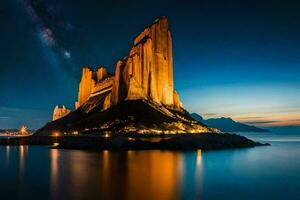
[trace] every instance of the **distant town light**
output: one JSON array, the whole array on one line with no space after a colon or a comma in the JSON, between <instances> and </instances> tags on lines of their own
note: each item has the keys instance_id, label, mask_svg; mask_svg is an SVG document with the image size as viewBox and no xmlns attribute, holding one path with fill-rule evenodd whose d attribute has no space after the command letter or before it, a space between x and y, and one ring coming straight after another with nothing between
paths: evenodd
<instances>
[{"instance_id":1,"label":"distant town light","mask_svg":"<svg viewBox=\"0 0 300 200\"><path fill-rule=\"evenodd\" d=\"M20 128L19 132L21 135L25 135L28 134L28 128L24 125Z\"/></svg>"}]
</instances>

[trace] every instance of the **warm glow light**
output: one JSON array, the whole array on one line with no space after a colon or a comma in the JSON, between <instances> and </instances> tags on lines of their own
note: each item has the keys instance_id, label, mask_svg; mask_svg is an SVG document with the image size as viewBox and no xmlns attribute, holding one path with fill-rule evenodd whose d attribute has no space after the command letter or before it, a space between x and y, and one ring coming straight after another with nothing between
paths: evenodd
<instances>
[{"instance_id":1,"label":"warm glow light","mask_svg":"<svg viewBox=\"0 0 300 200\"><path fill-rule=\"evenodd\" d=\"M78 131L73 131L73 135L78 135Z\"/></svg>"},{"instance_id":2,"label":"warm glow light","mask_svg":"<svg viewBox=\"0 0 300 200\"><path fill-rule=\"evenodd\" d=\"M22 135L28 134L28 128L24 125L20 128L19 133Z\"/></svg>"},{"instance_id":3,"label":"warm glow light","mask_svg":"<svg viewBox=\"0 0 300 200\"><path fill-rule=\"evenodd\" d=\"M53 136L57 137L60 136L60 132L56 131L52 133L52 137Z\"/></svg>"},{"instance_id":4,"label":"warm glow light","mask_svg":"<svg viewBox=\"0 0 300 200\"><path fill-rule=\"evenodd\" d=\"M197 151L196 163L197 161L197 166L201 166L202 164L202 151L203 150L199 149Z\"/></svg>"},{"instance_id":5,"label":"warm glow light","mask_svg":"<svg viewBox=\"0 0 300 200\"><path fill-rule=\"evenodd\" d=\"M126 187L126 199L145 199L144 195L147 193L147 199L176 199L176 195L174 191L176 190L176 185L180 180L178 174L180 170L178 165L182 159L181 154L176 154L166 151L150 151L144 154L141 154L135 151L128 151L127 154L127 169L126 167L128 177L135 177L126 179L127 182L125 182L124 187ZM149 188L154 189L156 190L149 194ZM146 176L141 176L142 173Z\"/></svg>"}]
</instances>

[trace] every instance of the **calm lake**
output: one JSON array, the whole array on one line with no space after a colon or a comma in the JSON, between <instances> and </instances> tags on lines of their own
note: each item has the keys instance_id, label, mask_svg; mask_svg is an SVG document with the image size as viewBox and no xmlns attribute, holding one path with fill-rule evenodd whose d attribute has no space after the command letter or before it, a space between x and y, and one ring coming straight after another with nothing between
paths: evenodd
<instances>
[{"instance_id":1,"label":"calm lake","mask_svg":"<svg viewBox=\"0 0 300 200\"><path fill-rule=\"evenodd\" d=\"M264 133L248 133L249 137L257 140L270 142L272 146L230 150L181 152L171 151L133 151L115 152L109 151L93 152L77 150L51 150L43 146L0 146L0 183L1 199L36 199L40 200L53 199L127 199L148 200L190 199L300 199L300 135L296 135Z\"/></svg>"}]
</instances>

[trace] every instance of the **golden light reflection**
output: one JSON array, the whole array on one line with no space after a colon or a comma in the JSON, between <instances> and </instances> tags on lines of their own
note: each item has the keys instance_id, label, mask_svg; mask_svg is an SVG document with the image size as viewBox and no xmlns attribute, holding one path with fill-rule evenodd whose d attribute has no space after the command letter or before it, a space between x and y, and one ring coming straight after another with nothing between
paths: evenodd
<instances>
[{"instance_id":1,"label":"golden light reflection","mask_svg":"<svg viewBox=\"0 0 300 200\"><path fill-rule=\"evenodd\" d=\"M10 158L10 147L8 144L6 147L6 166L8 167L9 166Z\"/></svg>"},{"instance_id":2,"label":"golden light reflection","mask_svg":"<svg viewBox=\"0 0 300 200\"><path fill-rule=\"evenodd\" d=\"M103 191L107 191L109 193L111 192L110 187L112 179L111 181L111 178L113 177L110 176L111 172L112 169L110 169L111 165L110 160L110 154L108 150L104 150L102 153L102 172L103 176L101 178L101 183ZM108 194L104 194L104 196L108 197Z\"/></svg>"},{"instance_id":3,"label":"golden light reflection","mask_svg":"<svg viewBox=\"0 0 300 200\"><path fill-rule=\"evenodd\" d=\"M126 185L127 189L127 199L162 199L166 200L171 199L175 199L176 184L178 183L178 162L181 162L180 154L175 154L171 152L167 151L159 151L137 152L134 153L129 150L127 158L128 167L127 176L127 181ZM151 193L148 193L150 189Z\"/></svg>"},{"instance_id":4,"label":"golden light reflection","mask_svg":"<svg viewBox=\"0 0 300 200\"><path fill-rule=\"evenodd\" d=\"M51 196L50 199L85 199L89 197L89 195L93 195L93 198L97 199L102 194L99 191L101 187L99 187L100 181L99 182L100 177L99 160L97 160L98 156L97 154L78 150L70 151L65 151L58 149L51 149L49 153L50 159L49 166L50 164L50 171L49 188Z\"/></svg>"},{"instance_id":5,"label":"golden light reflection","mask_svg":"<svg viewBox=\"0 0 300 200\"><path fill-rule=\"evenodd\" d=\"M108 150L104 150L103 153L103 168L106 173L109 169L109 151Z\"/></svg>"},{"instance_id":6,"label":"golden light reflection","mask_svg":"<svg viewBox=\"0 0 300 200\"><path fill-rule=\"evenodd\" d=\"M198 149L196 153L196 164L195 181L195 196L198 198L200 198L200 194L202 193L202 189L203 185L202 186L203 169L203 165L202 150L200 149Z\"/></svg>"},{"instance_id":7,"label":"golden light reflection","mask_svg":"<svg viewBox=\"0 0 300 200\"><path fill-rule=\"evenodd\" d=\"M201 166L202 164L202 151L203 150L199 149L197 151L196 164L197 162L197 168Z\"/></svg>"},{"instance_id":8,"label":"golden light reflection","mask_svg":"<svg viewBox=\"0 0 300 200\"><path fill-rule=\"evenodd\" d=\"M130 150L128 151L127 152L127 156L129 156L129 157L133 155L134 153L135 152Z\"/></svg>"},{"instance_id":9,"label":"golden light reflection","mask_svg":"<svg viewBox=\"0 0 300 200\"><path fill-rule=\"evenodd\" d=\"M56 149L51 149L50 152L51 165L50 168L51 166L50 175L50 185L52 194L54 194L57 188L55 187L57 187L58 175L58 161L59 151Z\"/></svg>"},{"instance_id":10,"label":"golden light reflection","mask_svg":"<svg viewBox=\"0 0 300 200\"><path fill-rule=\"evenodd\" d=\"M170 151L150 150L152 151L125 151L117 152L105 150L99 153L80 151L64 151L56 149L50 149L50 176L49 183L52 199L83 199L92 193L94 199L139 199L146 200L161 199L166 200L180 198L188 192L192 191L191 194L194 195L201 191L202 185L202 176L203 172L202 153L200 149L198 151L186 153Z\"/></svg>"},{"instance_id":11,"label":"golden light reflection","mask_svg":"<svg viewBox=\"0 0 300 200\"><path fill-rule=\"evenodd\" d=\"M28 149L28 146L20 145L19 148L19 168L21 176L19 177L23 177L22 174L24 173L25 167L25 155Z\"/></svg>"}]
</instances>

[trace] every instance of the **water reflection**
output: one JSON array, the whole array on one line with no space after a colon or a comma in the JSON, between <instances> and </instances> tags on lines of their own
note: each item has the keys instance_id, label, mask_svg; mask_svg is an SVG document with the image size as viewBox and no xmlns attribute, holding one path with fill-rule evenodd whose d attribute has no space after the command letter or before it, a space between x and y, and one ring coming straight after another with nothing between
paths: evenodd
<instances>
[{"instance_id":1,"label":"water reflection","mask_svg":"<svg viewBox=\"0 0 300 200\"><path fill-rule=\"evenodd\" d=\"M182 162L184 165L184 169L181 175L183 177L180 188L181 190L179 194L180 195L180 199L200 199L200 195L202 190L202 173L203 169L202 160L202 151L200 150L195 151L197 152L185 153L184 154L184 159Z\"/></svg>"},{"instance_id":2,"label":"water reflection","mask_svg":"<svg viewBox=\"0 0 300 200\"><path fill-rule=\"evenodd\" d=\"M96 152L65 150L52 150L42 146L0 146L0 177L1 199L41 199L45 200L52 199L127 199L131 198L152 199L247 199L262 199L296 199L300 196L299 187L300 175L299 171L300 161L300 143L272 143L272 146L244 149L200 152L200 150L191 152L161 151L132 151L116 152L108 151Z\"/></svg>"},{"instance_id":3,"label":"water reflection","mask_svg":"<svg viewBox=\"0 0 300 200\"><path fill-rule=\"evenodd\" d=\"M202 150L200 149L198 149L196 153L196 162L195 179L195 185L194 187L195 191L195 195L196 199L200 199L200 196L202 192L202 183L203 165Z\"/></svg>"},{"instance_id":4,"label":"water reflection","mask_svg":"<svg viewBox=\"0 0 300 200\"><path fill-rule=\"evenodd\" d=\"M128 164L127 173L126 171L127 176L126 185L128 193L127 194L127 199L174 199L176 194L175 192L178 187L176 185L179 181L180 176L178 176L178 167L177 163L182 162L182 155L166 151L157 151L141 152L137 151L132 153L128 155L127 166ZM147 195L145 198L145 193Z\"/></svg>"},{"instance_id":5,"label":"water reflection","mask_svg":"<svg viewBox=\"0 0 300 200\"><path fill-rule=\"evenodd\" d=\"M9 167L10 157L10 147L8 144L6 147L6 167L8 168Z\"/></svg>"},{"instance_id":6,"label":"water reflection","mask_svg":"<svg viewBox=\"0 0 300 200\"><path fill-rule=\"evenodd\" d=\"M19 169L20 177L21 179L24 175L25 167L25 159L26 161L25 157L28 151L28 146L20 145L19 148Z\"/></svg>"},{"instance_id":7,"label":"water reflection","mask_svg":"<svg viewBox=\"0 0 300 200\"><path fill-rule=\"evenodd\" d=\"M50 190L52 195L55 195L57 193L56 189L56 185L58 185L57 181L58 173L58 158L59 150L55 149L51 149L50 152L50 156L51 160L50 163L51 167L50 176L50 184L51 190ZM55 199L55 196L52 198Z\"/></svg>"},{"instance_id":8,"label":"water reflection","mask_svg":"<svg viewBox=\"0 0 300 200\"><path fill-rule=\"evenodd\" d=\"M91 195L95 199L156 199L163 199L165 200L178 198L189 193L195 195L195 191L200 183L202 162L201 155L201 151L188 153L183 153L167 151L129 151L119 152L103 151L99 153L93 152L79 151L50 150L51 161L50 174L50 184L53 199L83 199ZM188 185L188 187L183 187L183 184Z\"/></svg>"},{"instance_id":9,"label":"water reflection","mask_svg":"<svg viewBox=\"0 0 300 200\"><path fill-rule=\"evenodd\" d=\"M25 154L24 150L24 146L19 146L19 165L20 171L24 171L24 163L25 165L24 161L25 163L24 156L24 152Z\"/></svg>"}]
</instances>

